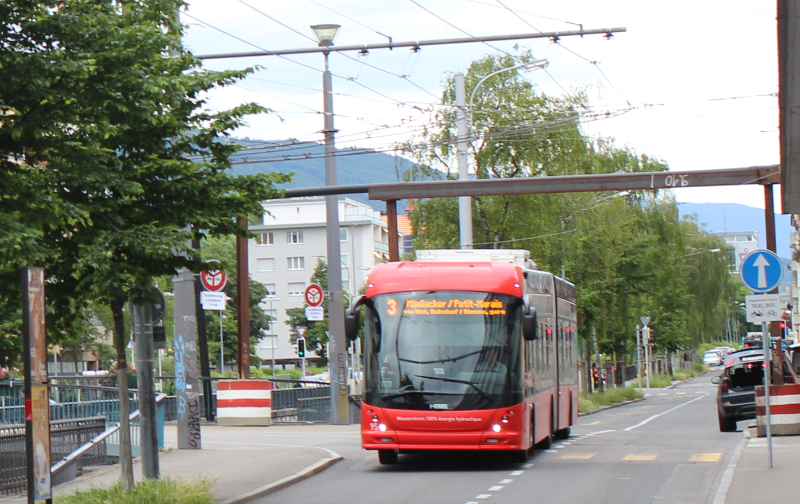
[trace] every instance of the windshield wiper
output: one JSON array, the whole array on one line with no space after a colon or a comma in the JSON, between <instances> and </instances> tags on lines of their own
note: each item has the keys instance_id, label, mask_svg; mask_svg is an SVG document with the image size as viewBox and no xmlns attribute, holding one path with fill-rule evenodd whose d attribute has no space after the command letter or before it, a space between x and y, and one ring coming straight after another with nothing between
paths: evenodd
<instances>
[{"instance_id":1,"label":"windshield wiper","mask_svg":"<svg viewBox=\"0 0 800 504\"><path fill-rule=\"evenodd\" d=\"M430 379L438 380L448 382L470 385L473 388L481 395L486 399L490 401L492 400L491 396L480 388L478 387L476 383L468 380L466 380L434 376L419 375L415 375L415 377Z\"/></svg>"},{"instance_id":2,"label":"windshield wiper","mask_svg":"<svg viewBox=\"0 0 800 504\"><path fill-rule=\"evenodd\" d=\"M450 362L455 362L461 359L474 355L482 353L484 350L483 349L471 352L459 356L453 357L449 357L444 359L440 359L428 361L419 361L408 359L398 357L398 361L407 362L424 365L425 364L443 363Z\"/></svg>"}]
</instances>

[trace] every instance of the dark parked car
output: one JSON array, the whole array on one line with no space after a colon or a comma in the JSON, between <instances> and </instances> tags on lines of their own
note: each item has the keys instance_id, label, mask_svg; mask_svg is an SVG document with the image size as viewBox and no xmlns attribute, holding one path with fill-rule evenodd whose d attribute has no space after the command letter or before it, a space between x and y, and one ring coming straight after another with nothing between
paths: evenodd
<instances>
[{"instance_id":1,"label":"dark parked car","mask_svg":"<svg viewBox=\"0 0 800 504\"><path fill-rule=\"evenodd\" d=\"M717 396L719 427L721 432L729 432L736 431L737 421L755 418L755 386L763 385L764 369L764 353L760 350L745 350L733 353L725 356L723 374L712 379L713 383L719 384Z\"/></svg>"}]
</instances>

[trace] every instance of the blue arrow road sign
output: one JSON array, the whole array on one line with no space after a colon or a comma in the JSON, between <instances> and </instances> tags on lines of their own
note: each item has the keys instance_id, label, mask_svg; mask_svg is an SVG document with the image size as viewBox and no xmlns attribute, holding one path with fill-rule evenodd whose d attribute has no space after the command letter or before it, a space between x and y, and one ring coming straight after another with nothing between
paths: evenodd
<instances>
[{"instance_id":1,"label":"blue arrow road sign","mask_svg":"<svg viewBox=\"0 0 800 504\"><path fill-rule=\"evenodd\" d=\"M775 253L768 250L755 250L747 255L742 261L740 268L740 277L745 285L755 292L767 292L776 288L782 280L783 274L783 268L779 259Z\"/></svg>"}]
</instances>

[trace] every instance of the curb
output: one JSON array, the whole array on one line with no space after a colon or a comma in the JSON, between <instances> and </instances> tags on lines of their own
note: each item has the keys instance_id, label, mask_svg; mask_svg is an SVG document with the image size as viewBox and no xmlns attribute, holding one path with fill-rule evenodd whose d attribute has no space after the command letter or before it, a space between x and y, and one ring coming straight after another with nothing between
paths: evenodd
<instances>
[{"instance_id":1,"label":"curb","mask_svg":"<svg viewBox=\"0 0 800 504\"><path fill-rule=\"evenodd\" d=\"M342 456L330 450L320 448L326 451L331 455L329 458L322 459L315 463L289 476L250 491L220 502L219 504L236 504L243 503L255 498L269 494L289 486L295 483L310 477L326 469L339 461L343 460Z\"/></svg>"},{"instance_id":2,"label":"curb","mask_svg":"<svg viewBox=\"0 0 800 504\"><path fill-rule=\"evenodd\" d=\"M601 407L584 413L579 413L578 417L587 416L593 414L610 409L635 403L643 401L651 397L651 394L647 394L640 398L632 400Z\"/></svg>"}]
</instances>

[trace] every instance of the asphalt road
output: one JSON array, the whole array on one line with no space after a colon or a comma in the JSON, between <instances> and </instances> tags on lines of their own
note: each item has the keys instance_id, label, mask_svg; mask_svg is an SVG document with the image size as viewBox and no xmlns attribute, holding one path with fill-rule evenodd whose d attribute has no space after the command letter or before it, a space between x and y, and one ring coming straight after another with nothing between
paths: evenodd
<instances>
[{"instance_id":1,"label":"asphalt road","mask_svg":"<svg viewBox=\"0 0 800 504\"><path fill-rule=\"evenodd\" d=\"M355 504L432 503L440 504L548 502L561 503L621 504L630 503L712 503L734 449L742 439L741 433L719 433L715 402L716 386L710 383L713 372L671 389L653 389L648 400L581 417L569 440L554 443L552 450L538 451L524 464L510 463L505 456L473 453L435 453L402 455L396 466L380 466L376 453L361 450L357 428L304 435L302 429L286 429L280 434L286 443L326 447L344 456L344 461L311 478L254 501L261 503L296 502L327 502Z\"/></svg>"}]
</instances>

